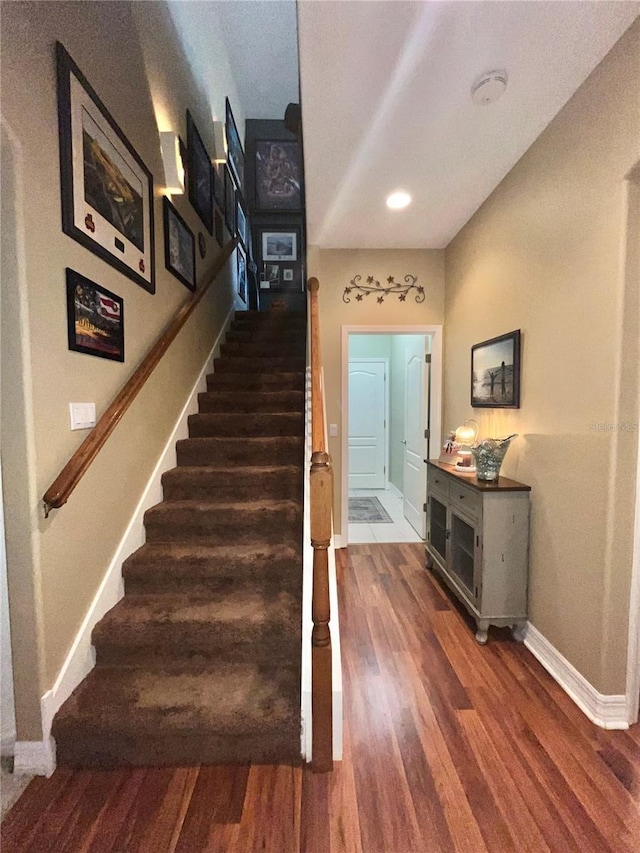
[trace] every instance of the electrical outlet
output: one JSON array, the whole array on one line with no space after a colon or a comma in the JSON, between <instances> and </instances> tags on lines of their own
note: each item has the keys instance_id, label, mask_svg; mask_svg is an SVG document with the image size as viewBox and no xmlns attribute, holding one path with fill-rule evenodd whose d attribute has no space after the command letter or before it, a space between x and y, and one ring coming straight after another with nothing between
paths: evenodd
<instances>
[{"instance_id":1,"label":"electrical outlet","mask_svg":"<svg viewBox=\"0 0 640 853\"><path fill-rule=\"evenodd\" d=\"M329 429L329 433L330 437L337 437L338 435L338 428L337 424L330 424Z\"/></svg>"}]
</instances>

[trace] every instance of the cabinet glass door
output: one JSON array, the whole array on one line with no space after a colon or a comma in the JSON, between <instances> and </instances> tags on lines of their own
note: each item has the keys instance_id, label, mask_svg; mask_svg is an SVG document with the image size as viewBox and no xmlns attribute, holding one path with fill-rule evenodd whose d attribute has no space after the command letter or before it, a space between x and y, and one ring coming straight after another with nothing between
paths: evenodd
<instances>
[{"instance_id":1,"label":"cabinet glass door","mask_svg":"<svg viewBox=\"0 0 640 853\"><path fill-rule=\"evenodd\" d=\"M449 568L452 573L469 592L471 598L475 598L474 589L474 551L475 529L452 512L451 516L450 561Z\"/></svg>"},{"instance_id":2,"label":"cabinet glass door","mask_svg":"<svg viewBox=\"0 0 640 853\"><path fill-rule=\"evenodd\" d=\"M446 559L447 524L447 511L445 505L431 495L430 500L429 527L429 540L433 549L440 555L444 562Z\"/></svg>"}]
</instances>

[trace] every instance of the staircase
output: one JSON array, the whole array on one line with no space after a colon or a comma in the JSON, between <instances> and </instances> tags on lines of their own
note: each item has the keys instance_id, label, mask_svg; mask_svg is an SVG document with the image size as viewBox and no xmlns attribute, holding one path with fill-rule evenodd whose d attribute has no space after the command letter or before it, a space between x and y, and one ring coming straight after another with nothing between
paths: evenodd
<instances>
[{"instance_id":1,"label":"staircase","mask_svg":"<svg viewBox=\"0 0 640 853\"><path fill-rule=\"evenodd\" d=\"M146 543L124 563L125 596L93 629L97 665L56 714L53 726L59 764L91 768L232 763L300 763L300 693L305 350L306 324L303 316L274 311L267 313L246 311L236 315L207 383L208 391L199 395L199 413L189 417L189 438L177 443L177 467L162 476L164 500L145 513Z\"/></svg>"}]
</instances>

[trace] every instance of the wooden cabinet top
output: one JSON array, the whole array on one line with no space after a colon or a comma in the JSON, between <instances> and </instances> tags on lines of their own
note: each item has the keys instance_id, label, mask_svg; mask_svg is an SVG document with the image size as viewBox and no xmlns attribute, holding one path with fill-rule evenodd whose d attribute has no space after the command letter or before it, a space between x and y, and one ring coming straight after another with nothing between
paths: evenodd
<instances>
[{"instance_id":1,"label":"wooden cabinet top","mask_svg":"<svg viewBox=\"0 0 640 853\"><path fill-rule=\"evenodd\" d=\"M429 460L427 464L450 476L461 483L477 491L484 492L531 491L531 487L527 485L511 479L501 476L495 481L479 481L475 475L465 474L459 472L452 466L447 464L441 463L437 460Z\"/></svg>"}]
</instances>

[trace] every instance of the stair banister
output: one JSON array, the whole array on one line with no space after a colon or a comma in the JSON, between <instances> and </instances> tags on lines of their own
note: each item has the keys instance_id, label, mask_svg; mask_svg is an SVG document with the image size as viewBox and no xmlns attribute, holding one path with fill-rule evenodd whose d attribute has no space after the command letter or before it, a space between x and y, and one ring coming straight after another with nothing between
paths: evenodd
<instances>
[{"instance_id":1,"label":"stair banister","mask_svg":"<svg viewBox=\"0 0 640 853\"><path fill-rule=\"evenodd\" d=\"M312 641L312 769L317 772L327 772L333 769L332 668L332 653L329 623L330 617L328 551L331 541L333 490L333 477L330 458L326 446L325 410L322 384L322 365L320 343L318 296L319 283L316 277L308 281L310 325L311 402L312 452L310 474L310 509L311 543L313 548Z\"/></svg>"},{"instance_id":2,"label":"stair banister","mask_svg":"<svg viewBox=\"0 0 640 853\"><path fill-rule=\"evenodd\" d=\"M228 242L214 264L209 281L198 290L194 296L184 303L160 335L143 360L99 419L96 425L73 455L43 496L45 518L52 508L62 508L88 468L142 388L149 377L167 350L225 265L239 241L235 238Z\"/></svg>"}]
</instances>

